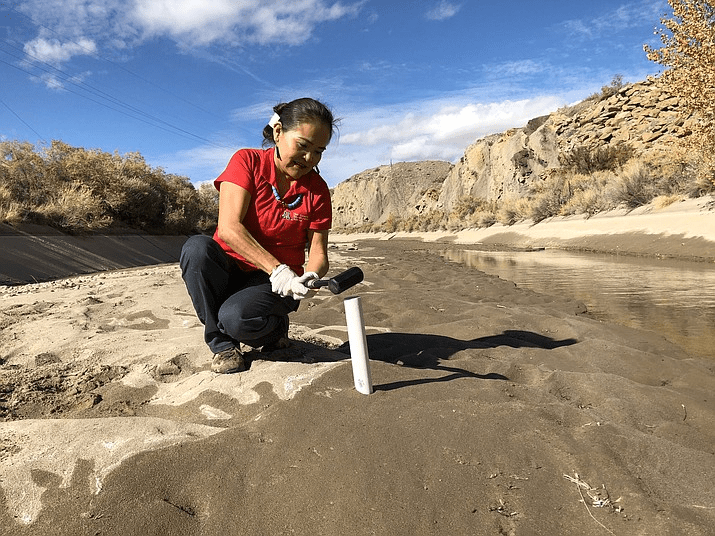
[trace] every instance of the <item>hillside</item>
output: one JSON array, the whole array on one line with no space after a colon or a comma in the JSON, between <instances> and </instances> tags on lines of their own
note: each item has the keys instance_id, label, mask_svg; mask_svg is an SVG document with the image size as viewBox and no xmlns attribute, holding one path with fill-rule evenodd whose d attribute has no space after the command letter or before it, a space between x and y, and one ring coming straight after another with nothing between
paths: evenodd
<instances>
[{"instance_id":1,"label":"hillside","mask_svg":"<svg viewBox=\"0 0 715 536\"><path fill-rule=\"evenodd\" d=\"M390 215L419 214L435 205L442 191L443 184L453 167L449 162L435 161L423 161L421 162L405 162L382 166L364 171L350 178L338 185L333 192L333 212L334 224L337 228L358 226L368 223L384 223Z\"/></svg>"},{"instance_id":2,"label":"hillside","mask_svg":"<svg viewBox=\"0 0 715 536\"><path fill-rule=\"evenodd\" d=\"M681 116L679 99L666 93L651 79L615 89L612 95L590 98L575 106L558 110L546 116L533 119L524 126L481 138L467 148L459 162L452 166L444 162L416 162L395 164L361 172L335 187L333 195L335 229L354 228L368 224L382 224L392 216L404 219L418 217L432 211L448 214L467 200L479 200L493 205L527 198L550 178L570 166L578 171L588 165L578 161L578 157L603 154L612 156L622 152L635 160L646 162L659 152L671 150L674 142L690 134L689 121Z\"/></svg>"}]
</instances>

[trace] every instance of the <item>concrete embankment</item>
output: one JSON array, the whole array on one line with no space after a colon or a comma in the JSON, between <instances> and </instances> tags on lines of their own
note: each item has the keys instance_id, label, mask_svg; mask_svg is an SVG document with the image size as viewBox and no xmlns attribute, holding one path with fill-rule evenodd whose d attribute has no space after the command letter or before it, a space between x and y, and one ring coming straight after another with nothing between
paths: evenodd
<instances>
[{"instance_id":1,"label":"concrete embankment","mask_svg":"<svg viewBox=\"0 0 715 536\"><path fill-rule=\"evenodd\" d=\"M183 244L188 236L157 236L138 234L124 234L110 235L98 234L83 236L68 235L47 227L37 226L27 226L15 227L0 223L0 285L11 285L46 281L76 275L103 271L177 262Z\"/></svg>"}]
</instances>

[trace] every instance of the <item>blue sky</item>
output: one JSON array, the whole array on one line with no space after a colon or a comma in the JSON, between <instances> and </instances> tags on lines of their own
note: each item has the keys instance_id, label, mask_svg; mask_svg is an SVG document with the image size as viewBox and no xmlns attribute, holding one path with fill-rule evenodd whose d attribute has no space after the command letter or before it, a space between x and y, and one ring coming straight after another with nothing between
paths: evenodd
<instances>
[{"instance_id":1,"label":"blue sky","mask_svg":"<svg viewBox=\"0 0 715 536\"><path fill-rule=\"evenodd\" d=\"M330 187L363 170L392 162L434 159L457 161L468 145L484 135L524 125L528 120L581 100L609 84L616 73L632 83L659 72L659 66L645 59L642 44L659 44L654 32L661 16L671 11L665 0L602 1L495 1L279 0L0 0L0 140L20 140L43 144L56 138L74 146L120 153L140 152L150 165L189 178L196 184L217 177L236 148L261 146L261 132L276 103L307 95L324 101L342 119L338 137L332 141L320 167Z\"/></svg>"}]
</instances>

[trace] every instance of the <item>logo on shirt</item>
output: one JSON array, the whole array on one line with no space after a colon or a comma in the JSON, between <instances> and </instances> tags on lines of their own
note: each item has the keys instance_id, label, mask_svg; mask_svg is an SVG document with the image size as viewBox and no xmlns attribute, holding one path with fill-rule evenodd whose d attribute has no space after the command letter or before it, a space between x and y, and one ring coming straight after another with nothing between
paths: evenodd
<instances>
[{"instance_id":1,"label":"logo on shirt","mask_svg":"<svg viewBox=\"0 0 715 536\"><path fill-rule=\"evenodd\" d=\"M290 221L309 221L309 217L307 215L299 213L292 213L288 210L285 210L281 216L282 219Z\"/></svg>"}]
</instances>

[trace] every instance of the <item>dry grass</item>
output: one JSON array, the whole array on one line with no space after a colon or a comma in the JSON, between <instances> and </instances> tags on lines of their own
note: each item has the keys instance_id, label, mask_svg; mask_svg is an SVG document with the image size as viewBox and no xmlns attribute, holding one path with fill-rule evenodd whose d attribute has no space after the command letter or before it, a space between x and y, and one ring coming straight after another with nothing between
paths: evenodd
<instances>
[{"instance_id":1,"label":"dry grass","mask_svg":"<svg viewBox=\"0 0 715 536\"><path fill-rule=\"evenodd\" d=\"M683 201L685 198L685 196L678 194L671 194L667 195L660 195L654 198L652 202L654 206L658 209L662 209L673 204Z\"/></svg>"},{"instance_id":2,"label":"dry grass","mask_svg":"<svg viewBox=\"0 0 715 536\"><path fill-rule=\"evenodd\" d=\"M590 216L609 209L615 208L613 204L609 204L604 195L604 191L607 185L614 180L614 173L611 171L599 171L589 175L577 174L570 178L571 191L571 195L561 208L560 215L585 214Z\"/></svg>"},{"instance_id":3,"label":"dry grass","mask_svg":"<svg viewBox=\"0 0 715 536\"><path fill-rule=\"evenodd\" d=\"M76 232L80 230L91 231L106 228L112 223L112 218L105 213L101 200L94 196L89 188L77 182L60 186L59 190L49 197L46 203L39 206L36 211L41 222L66 231Z\"/></svg>"},{"instance_id":4,"label":"dry grass","mask_svg":"<svg viewBox=\"0 0 715 536\"><path fill-rule=\"evenodd\" d=\"M443 221L440 227L451 230L458 230L467 228L482 227L487 227L492 225L497 222L497 215L498 207L496 202L490 202L484 199L471 196L467 196L459 200L449 214L443 215Z\"/></svg>"},{"instance_id":5,"label":"dry grass","mask_svg":"<svg viewBox=\"0 0 715 536\"><path fill-rule=\"evenodd\" d=\"M17 224L22 221L23 213L22 206L14 200L11 190L4 184L0 184L0 220L12 224Z\"/></svg>"},{"instance_id":6,"label":"dry grass","mask_svg":"<svg viewBox=\"0 0 715 536\"><path fill-rule=\"evenodd\" d=\"M604 170L616 170L624 166L634 155L634 150L629 144L621 143L605 145L601 147L595 147L577 146L567 153L560 155L560 163L563 169L577 173L588 174Z\"/></svg>"},{"instance_id":7,"label":"dry grass","mask_svg":"<svg viewBox=\"0 0 715 536\"><path fill-rule=\"evenodd\" d=\"M531 212L531 203L529 199L520 198L522 199L512 199L502 202L498 209L496 216L498 221L504 225L513 225L513 224L530 218Z\"/></svg>"}]
</instances>

